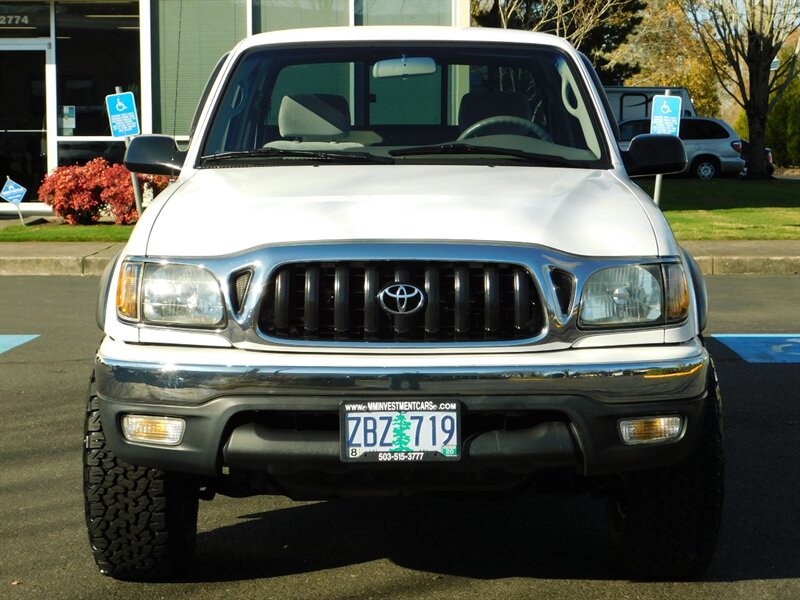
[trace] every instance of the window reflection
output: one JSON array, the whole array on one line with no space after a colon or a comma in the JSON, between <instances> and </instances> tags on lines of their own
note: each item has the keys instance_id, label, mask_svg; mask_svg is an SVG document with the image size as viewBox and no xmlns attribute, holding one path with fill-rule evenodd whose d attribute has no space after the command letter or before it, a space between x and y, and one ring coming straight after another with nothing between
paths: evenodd
<instances>
[{"instance_id":1,"label":"window reflection","mask_svg":"<svg viewBox=\"0 0 800 600\"><path fill-rule=\"evenodd\" d=\"M63 142L58 143L58 166L65 166L77 164L82 165L91 160L98 157L102 157L111 163L122 163L125 151L125 147L124 142L77 142L73 143Z\"/></svg>"},{"instance_id":2,"label":"window reflection","mask_svg":"<svg viewBox=\"0 0 800 600\"><path fill-rule=\"evenodd\" d=\"M104 104L104 97L115 92L115 86L121 86L124 91L133 91L140 107L139 16L139 1L89 3L57 2L55 6L56 14L56 52L58 59L58 89L59 135L87 136L92 135L111 135Z\"/></svg>"},{"instance_id":3,"label":"window reflection","mask_svg":"<svg viewBox=\"0 0 800 600\"><path fill-rule=\"evenodd\" d=\"M44 0L30 1L0 2L0 38L17 38L48 37L50 32L49 3Z\"/></svg>"}]
</instances>

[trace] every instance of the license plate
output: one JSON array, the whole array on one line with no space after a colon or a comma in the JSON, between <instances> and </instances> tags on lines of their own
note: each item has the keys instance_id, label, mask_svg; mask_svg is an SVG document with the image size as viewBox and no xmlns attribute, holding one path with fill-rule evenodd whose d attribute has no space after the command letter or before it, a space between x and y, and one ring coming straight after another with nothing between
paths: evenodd
<instances>
[{"instance_id":1,"label":"license plate","mask_svg":"<svg viewBox=\"0 0 800 600\"><path fill-rule=\"evenodd\" d=\"M345 462L419 462L443 460L460 460L460 415L458 401L370 401L366 402L344 402L341 406L341 459Z\"/></svg>"}]
</instances>

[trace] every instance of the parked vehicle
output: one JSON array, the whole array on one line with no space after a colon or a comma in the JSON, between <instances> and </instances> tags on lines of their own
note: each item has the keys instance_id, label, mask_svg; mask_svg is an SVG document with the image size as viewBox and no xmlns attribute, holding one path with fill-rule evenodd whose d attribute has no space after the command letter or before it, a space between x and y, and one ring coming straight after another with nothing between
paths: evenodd
<instances>
[{"instance_id":1,"label":"parked vehicle","mask_svg":"<svg viewBox=\"0 0 800 600\"><path fill-rule=\"evenodd\" d=\"M749 142L743 140L741 143L741 157L746 162L740 174L741 177L747 177L751 151L751 146ZM767 147L764 149L765 154L767 175L774 175L775 168L771 148Z\"/></svg>"},{"instance_id":2,"label":"parked vehicle","mask_svg":"<svg viewBox=\"0 0 800 600\"><path fill-rule=\"evenodd\" d=\"M679 133L687 155L687 168L682 172L701 179L712 179L723 175L740 173L745 163L741 156L742 144L737 133L724 120L701 117L681 119ZM621 146L623 150L634 137L650 131L650 119L634 119L619 123Z\"/></svg>"},{"instance_id":3,"label":"parked vehicle","mask_svg":"<svg viewBox=\"0 0 800 600\"><path fill-rule=\"evenodd\" d=\"M604 90L617 122L634 119L649 119L652 111L652 100L654 96L665 94L668 90L671 96L679 96L682 100L682 117L697 117L696 112L687 89L683 87L667 87L613 86L605 86Z\"/></svg>"},{"instance_id":4,"label":"parked vehicle","mask_svg":"<svg viewBox=\"0 0 800 600\"><path fill-rule=\"evenodd\" d=\"M136 136L124 160L131 171L180 176L144 213L127 244L102 277L97 320L105 334L96 358L85 421L84 480L86 520L94 558L103 573L122 578L152 578L189 560L194 542L199 498L268 494L310 499L437 493L457 500L479 494L497 496L543 489L605 495L613 541L626 567L650 577L686 577L704 571L712 557L721 515L723 472L721 405L714 368L701 334L706 322L706 293L699 267L677 243L661 211L629 177L679 171L686 165L684 148L675 136L638 136L620 153L612 116L591 66L567 41L545 34L485 28L352 27L273 32L246 38L231 51L211 81L187 152L165 136ZM548 519L532 509L530 519Z\"/></svg>"}]
</instances>

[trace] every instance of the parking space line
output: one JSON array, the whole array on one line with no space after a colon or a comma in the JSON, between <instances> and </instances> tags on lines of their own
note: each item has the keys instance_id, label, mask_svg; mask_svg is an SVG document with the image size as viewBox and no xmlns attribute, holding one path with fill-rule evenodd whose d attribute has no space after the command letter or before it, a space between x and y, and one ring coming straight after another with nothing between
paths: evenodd
<instances>
[{"instance_id":1,"label":"parking space line","mask_svg":"<svg viewBox=\"0 0 800 600\"><path fill-rule=\"evenodd\" d=\"M709 336L718 340L741 357L745 361L751 363L771 363L794 364L800 363L800 334L713 334Z\"/></svg>"},{"instance_id":2,"label":"parking space line","mask_svg":"<svg viewBox=\"0 0 800 600\"><path fill-rule=\"evenodd\" d=\"M19 346L39 337L39 334L27 335L14 335L0 334L0 354Z\"/></svg>"}]
</instances>

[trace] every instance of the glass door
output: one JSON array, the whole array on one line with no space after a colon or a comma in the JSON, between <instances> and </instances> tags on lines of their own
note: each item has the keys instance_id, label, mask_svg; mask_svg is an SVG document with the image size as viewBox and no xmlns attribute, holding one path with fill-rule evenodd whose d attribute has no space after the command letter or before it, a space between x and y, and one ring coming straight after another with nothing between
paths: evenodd
<instances>
[{"instance_id":1,"label":"glass door","mask_svg":"<svg viewBox=\"0 0 800 600\"><path fill-rule=\"evenodd\" d=\"M40 184L48 169L47 156L46 87L46 72L47 44L25 44L18 40L0 40L0 180L5 181L6 176L27 188L26 201L35 199Z\"/></svg>"}]
</instances>

